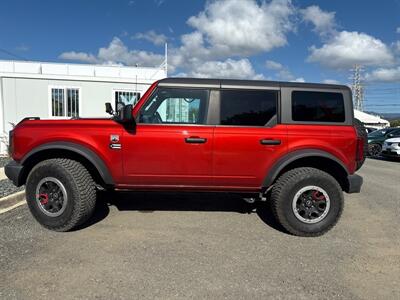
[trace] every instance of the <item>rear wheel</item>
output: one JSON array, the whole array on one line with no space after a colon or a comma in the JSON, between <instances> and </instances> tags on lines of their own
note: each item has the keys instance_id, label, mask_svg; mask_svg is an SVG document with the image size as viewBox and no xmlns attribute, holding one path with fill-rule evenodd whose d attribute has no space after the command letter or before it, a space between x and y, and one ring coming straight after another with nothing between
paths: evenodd
<instances>
[{"instance_id":1,"label":"rear wheel","mask_svg":"<svg viewBox=\"0 0 400 300\"><path fill-rule=\"evenodd\" d=\"M296 168L285 173L279 177L272 190L271 198L273 211L275 216L278 221L289 233L300 236L319 236L330 230L338 221L342 212L344 203L342 189L336 180L329 174L320 170L312 168Z\"/></svg>"},{"instance_id":2,"label":"rear wheel","mask_svg":"<svg viewBox=\"0 0 400 300\"><path fill-rule=\"evenodd\" d=\"M90 217L94 210L96 199L96 193L95 184L90 174L82 164L76 161L67 159L50 159L39 163L33 168L28 177L26 187L26 197L29 208L34 217L40 224L49 229L57 231L67 231L83 223Z\"/></svg>"}]
</instances>

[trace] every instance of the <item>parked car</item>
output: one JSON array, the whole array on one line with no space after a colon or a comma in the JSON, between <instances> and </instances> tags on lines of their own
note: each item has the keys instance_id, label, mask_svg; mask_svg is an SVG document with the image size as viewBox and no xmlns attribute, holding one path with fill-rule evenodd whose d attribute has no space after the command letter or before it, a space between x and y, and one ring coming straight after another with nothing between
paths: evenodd
<instances>
[{"instance_id":1,"label":"parked car","mask_svg":"<svg viewBox=\"0 0 400 300\"><path fill-rule=\"evenodd\" d=\"M351 92L347 86L334 85L257 81L190 79L169 78L154 83L134 107L122 104L115 115L109 102L105 108L114 117L106 119L40 120L36 118L28 118L19 123L10 134L13 161L4 168L7 175L17 186L26 185L26 199L33 215L44 227L58 231L67 231L86 221L94 211L97 189L130 190L154 190L231 192L242 193L244 198L250 193L259 200L266 200L269 193L275 217L289 233L301 236L318 236L330 230L340 218L344 203L343 192L360 193L363 178L354 173L364 164L365 129L357 125L353 115Z\"/></svg>"},{"instance_id":2,"label":"parked car","mask_svg":"<svg viewBox=\"0 0 400 300\"><path fill-rule=\"evenodd\" d=\"M386 139L383 145L382 151L382 155L386 157L394 157L399 158L400 156L400 137L396 138L392 138L387 140Z\"/></svg>"},{"instance_id":3,"label":"parked car","mask_svg":"<svg viewBox=\"0 0 400 300\"><path fill-rule=\"evenodd\" d=\"M400 137L400 128L384 128L386 129L377 130L368 134L368 155L372 157L377 157L381 155L382 149L382 148L384 141L390 138L396 137Z\"/></svg>"},{"instance_id":4,"label":"parked car","mask_svg":"<svg viewBox=\"0 0 400 300\"><path fill-rule=\"evenodd\" d=\"M365 128L367 132L367 134L368 134L377 130L376 128L370 127L365 127Z\"/></svg>"}]
</instances>

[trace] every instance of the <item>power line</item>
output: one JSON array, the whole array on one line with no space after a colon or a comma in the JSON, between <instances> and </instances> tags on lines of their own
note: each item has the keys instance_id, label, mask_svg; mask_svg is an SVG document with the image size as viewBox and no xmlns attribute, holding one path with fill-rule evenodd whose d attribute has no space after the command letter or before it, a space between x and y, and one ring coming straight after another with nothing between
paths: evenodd
<instances>
[{"instance_id":1,"label":"power line","mask_svg":"<svg viewBox=\"0 0 400 300\"><path fill-rule=\"evenodd\" d=\"M6 54L18 59L28 61L28 59L22 56L18 55L15 54L5 49L1 48L0 47L0 52L6 53Z\"/></svg>"}]
</instances>

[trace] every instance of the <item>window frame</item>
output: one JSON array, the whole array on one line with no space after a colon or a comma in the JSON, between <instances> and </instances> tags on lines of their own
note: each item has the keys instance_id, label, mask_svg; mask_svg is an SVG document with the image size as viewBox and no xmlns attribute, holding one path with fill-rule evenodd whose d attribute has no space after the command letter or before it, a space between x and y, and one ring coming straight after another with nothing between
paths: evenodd
<instances>
[{"instance_id":1,"label":"window frame","mask_svg":"<svg viewBox=\"0 0 400 300\"><path fill-rule=\"evenodd\" d=\"M225 86L217 90L218 91L214 101L210 102L210 110L209 110L211 114L209 118L212 124L219 127L228 127L249 128L272 128L280 124L281 99L281 92L279 87L271 86L259 86L261 87L243 86L238 87L232 86ZM272 91L277 93L276 102L276 122L270 126L265 125L261 126L241 125L225 125L221 124L221 91L225 90L248 91Z\"/></svg>"},{"instance_id":2,"label":"window frame","mask_svg":"<svg viewBox=\"0 0 400 300\"><path fill-rule=\"evenodd\" d=\"M337 126L352 126L353 124L354 114L352 101L351 90L346 88L340 88L336 89L332 88L314 88L292 87L281 87L281 124L298 125L314 125ZM296 121L292 119L292 91L313 92L341 93L343 96L344 107L345 113L345 117L343 122L332 122L310 121Z\"/></svg>"},{"instance_id":3,"label":"window frame","mask_svg":"<svg viewBox=\"0 0 400 300\"><path fill-rule=\"evenodd\" d=\"M50 119L70 119L75 117L71 117L67 116L67 90L70 89L78 90L79 99L79 106L78 104L79 113L78 118L82 113L82 91L81 87L77 86L61 85L49 85L48 88L48 115ZM65 109L64 114L64 116L53 116L52 113L52 89L63 89L64 91L64 97L63 101Z\"/></svg>"},{"instance_id":4,"label":"window frame","mask_svg":"<svg viewBox=\"0 0 400 300\"><path fill-rule=\"evenodd\" d=\"M146 102L142 104L138 111L137 115L135 119L137 125L144 126L210 126L209 120L211 105L210 105L215 93L215 89L208 87L199 86L193 87L189 85L187 86L175 86L173 85L169 86L160 85L155 88L146 100ZM198 90L208 90L208 98L206 101L204 111L204 121L202 124L184 123L143 123L139 121L140 116L142 111L146 105L151 100L154 95L160 88L165 89L175 89Z\"/></svg>"},{"instance_id":5,"label":"window frame","mask_svg":"<svg viewBox=\"0 0 400 300\"><path fill-rule=\"evenodd\" d=\"M134 106L137 104L142 96L142 92L135 90L131 89L119 88L113 88L111 91L111 99L113 99L113 101L112 106L114 107L114 111L116 110L116 106L115 95L117 92L126 92L139 94L139 98L135 105Z\"/></svg>"}]
</instances>

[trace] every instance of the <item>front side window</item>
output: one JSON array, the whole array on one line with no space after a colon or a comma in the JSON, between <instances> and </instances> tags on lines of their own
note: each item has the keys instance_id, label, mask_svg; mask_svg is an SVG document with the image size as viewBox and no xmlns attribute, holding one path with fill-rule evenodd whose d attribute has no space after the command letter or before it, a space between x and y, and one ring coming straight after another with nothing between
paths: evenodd
<instances>
[{"instance_id":1,"label":"front side window","mask_svg":"<svg viewBox=\"0 0 400 300\"><path fill-rule=\"evenodd\" d=\"M139 114L139 123L154 124L204 124L205 122L206 109L210 91L202 89L192 89L162 88L158 88L144 105Z\"/></svg>"},{"instance_id":2,"label":"front side window","mask_svg":"<svg viewBox=\"0 0 400 300\"><path fill-rule=\"evenodd\" d=\"M79 110L80 92L78 88L51 88L51 117L79 117Z\"/></svg>"},{"instance_id":3,"label":"front side window","mask_svg":"<svg viewBox=\"0 0 400 300\"><path fill-rule=\"evenodd\" d=\"M328 92L302 91L292 91L292 119L295 121L320 122L345 122L345 114L344 101L342 93Z\"/></svg>"},{"instance_id":4,"label":"front side window","mask_svg":"<svg viewBox=\"0 0 400 300\"><path fill-rule=\"evenodd\" d=\"M221 90L221 102L220 121L221 125L244 126L265 126L270 124L272 120L276 120L278 92L276 91L260 90L255 91L245 90Z\"/></svg>"}]
</instances>

